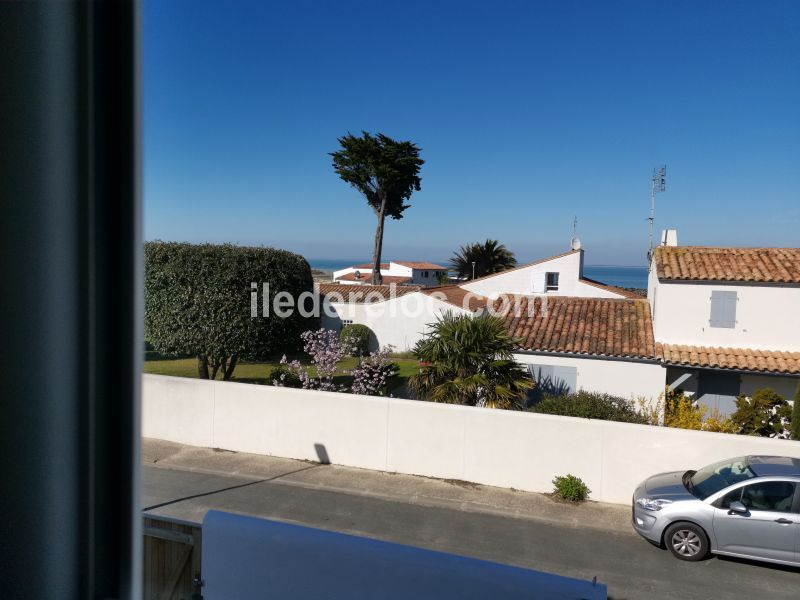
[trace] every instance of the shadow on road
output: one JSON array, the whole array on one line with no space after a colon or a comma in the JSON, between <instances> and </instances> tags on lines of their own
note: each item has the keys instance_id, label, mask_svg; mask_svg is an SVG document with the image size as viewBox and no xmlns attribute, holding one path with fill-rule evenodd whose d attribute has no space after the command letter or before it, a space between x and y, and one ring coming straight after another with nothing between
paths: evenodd
<instances>
[{"instance_id":1,"label":"shadow on road","mask_svg":"<svg viewBox=\"0 0 800 600\"><path fill-rule=\"evenodd\" d=\"M313 469L321 466L315 464L276 475L272 477L240 484L184 497L167 501L146 507L142 511L147 511L175 504L180 502L216 494L232 490L251 486L262 483L271 482L296 473Z\"/></svg>"}]
</instances>

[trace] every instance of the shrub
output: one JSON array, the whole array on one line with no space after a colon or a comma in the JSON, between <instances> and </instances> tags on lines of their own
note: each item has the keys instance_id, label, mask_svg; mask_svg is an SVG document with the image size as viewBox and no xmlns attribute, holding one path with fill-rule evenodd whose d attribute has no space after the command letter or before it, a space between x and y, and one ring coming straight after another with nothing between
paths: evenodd
<instances>
[{"instance_id":1,"label":"shrub","mask_svg":"<svg viewBox=\"0 0 800 600\"><path fill-rule=\"evenodd\" d=\"M371 354L361 360L355 369L351 371L353 378L351 389L352 393L377 396L385 395L389 378L397 372L397 365L390 360L388 349L384 348Z\"/></svg>"},{"instance_id":2,"label":"shrub","mask_svg":"<svg viewBox=\"0 0 800 600\"><path fill-rule=\"evenodd\" d=\"M274 386L283 387L298 388L302 387L302 382L296 373L286 364L280 364L272 369L269 376L271 381Z\"/></svg>"},{"instance_id":3,"label":"shrub","mask_svg":"<svg viewBox=\"0 0 800 600\"><path fill-rule=\"evenodd\" d=\"M795 393L793 403L793 408L791 416L791 429L792 439L796 440L800 440L800 384L799 384Z\"/></svg>"},{"instance_id":4,"label":"shrub","mask_svg":"<svg viewBox=\"0 0 800 600\"><path fill-rule=\"evenodd\" d=\"M648 423L647 417L637 411L633 402L623 398L601 393L580 391L574 394L554 396L546 396L530 408L531 412L604 420L644 424Z\"/></svg>"},{"instance_id":5,"label":"shrub","mask_svg":"<svg viewBox=\"0 0 800 600\"><path fill-rule=\"evenodd\" d=\"M373 332L368 326L360 324L348 324L343 327L340 333L340 342L349 348L351 356L365 356L369 351L369 346L370 338L373 337Z\"/></svg>"},{"instance_id":6,"label":"shrub","mask_svg":"<svg viewBox=\"0 0 800 600\"><path fill-rule=\"evenodd\" d=\"M346 386L336 382L339 362L348 354L348 347L340 342L337 331L322 329L305 331L300 336L303 342L303 349L310 358L311 366L309 367L302 365L299 360L288 361L284 354L279 364L286 366L298 379L302 388L342 392L346 391ZM312 376L312 370L316 372L316 376Z\"/></svg>"},{"instance_id":7,"label":"shrub","mask_svg":"<svg viewBox=\"0 0 800 600\"><path fill-rule=\"evenodd\" d=\"M640 414L644 416L650 425L725 433L738 433L738 428L729 417L723 416L718 409L709 410L705 405L696 405L693 399L684 395L682 391L666 388L657 402L649 402L644 399L639 400Z\"/></svg>"},{"instance_id":8,"label":"shrub","mask_svg":"<svg viewBox=\"0 0 800 600\"><path fill-rule=\"evenodd\" d=\"M791 418L791 409L785 399L771 388L763 388L755 391L752 397L740 396L736 401L737 409L731 417L737 428L739 433L747 435L757 435L767 437L776 437L784 435L786 422Z\"/></svg>"},{"instance_id":9,"label":"shrub","mask_svg":"<svg viewBox=\"0 0 800 600\"><path fill-rule=\"evenodd\" d=\"M201 378L214 378L219 370L224 379L230 379L239 359L257 360L280 351L290 351L297 348L300 332L314 326L316 319L304 317L296 310L288 318L282 318L270 310L267 316L251 317L251 282L257 282L259 301L263 289L262 284L269 284L270 305L276 294L284 290L297 300L303 292L313 293L313 281L308 263L299 255L271 248L241 247L230 245L171 243L156 241L144 245L145 276L144 281L145 337L160 354L194 356L198 357L198 373Z\"/></svg>"},{"instance_id":10,"label":"shrub","mask_svg":"<svg viewBox=\"0 0 800 600\"><path fill-rule=\"evenodd\" d=\"M565 500L572 502L581 502L587 499L591 491L582 479L573 475L569 474L568 475L555 477L552 482L554 485L554 494Z\"/></svg>"}]
</instances>

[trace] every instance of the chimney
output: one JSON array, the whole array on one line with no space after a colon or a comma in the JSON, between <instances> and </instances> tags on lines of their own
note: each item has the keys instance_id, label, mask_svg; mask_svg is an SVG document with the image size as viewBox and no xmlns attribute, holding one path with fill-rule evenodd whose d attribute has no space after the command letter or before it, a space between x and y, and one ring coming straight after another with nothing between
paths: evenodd
<instances>
[{"instance_id":1,"label":"chimney","mask_svg":"<svg viewBox=\"0 0 800 600\"><path fill-rule=\"evenodd\" d=\"M678 246L677 229L667 229L662 231L661 238L661 246Z\"/></svg>"}]
</instances>

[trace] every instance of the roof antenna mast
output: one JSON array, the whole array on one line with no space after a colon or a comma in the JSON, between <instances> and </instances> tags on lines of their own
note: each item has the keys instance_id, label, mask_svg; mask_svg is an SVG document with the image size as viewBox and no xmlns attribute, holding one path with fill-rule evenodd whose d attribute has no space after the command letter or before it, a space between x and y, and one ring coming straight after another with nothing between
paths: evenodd
<instances>
[{"instance_id":1,"label":"roof antenna mast","mask_svg":"<svg viewBox=\"0 0 800 600\"><path fill-rule=\"evenodd\" d=\"M651 206L648 220L649 230L648 266L650 264L653 252L654 219L655 209L655 195L665 191L666 181L666 165L661 165L653 169L653 175L651 181Z\"/></svg>"},{"instance_id":2,"label":"roof antenna mast","mask_svg":"<svg viewBox=\"0 0 800 600\"><path fill-rule=\"evenodd\" d=\"M571 248L574 252L581 248L581 244L580 240L577 236L576 231L577 233L577 225L578 221L577 216L575 216L572 224L573 230L573 234L571 240Z\"/></svg>"}]
</instances>

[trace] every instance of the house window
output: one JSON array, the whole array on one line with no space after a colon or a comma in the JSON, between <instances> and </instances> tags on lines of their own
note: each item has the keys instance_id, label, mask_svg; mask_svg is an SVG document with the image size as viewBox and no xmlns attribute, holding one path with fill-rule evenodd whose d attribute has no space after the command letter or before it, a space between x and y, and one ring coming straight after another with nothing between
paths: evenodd
<instances>
[{"instance_id":1,"label":"house window","mask_svg":"<svg viewBox=\"0 0 800 600\"><path fill-rule=\"evenodd\" d=\"M545 291L558 291L559 277L559 272L547 272L546 275L546 282Z\"/></svg>"},{"instance_id":2,"label":"house window","mask_svg":"<svg viewBox=\"0 0 800 600\"><path fill-rule=\"evenodd\" d=\"M423 275L426 278L430 277L429 276L429 272L427 271L425 271Z\"/></svg>"},{"instance_id":3,"label":"house window","mask_svg":"<svg viewBox=\"0 0 800 600\"><path fill-rule=\"evenodd\" d=\"M353 320L343 319L341 321L342 326L353 324Z\"/></svg>"},{"instance_id":4,"label":"house window","mask_svg":"<svg viewBox=\"0 0 800 600\"><path fill-rule=\"evenodd\" d=\"M710 327L719 328L735 328L736 324L736 309L738 300L736 291L720 291L716 290L711 292L710 305Z\"/></svg>"}]
</instances>

